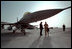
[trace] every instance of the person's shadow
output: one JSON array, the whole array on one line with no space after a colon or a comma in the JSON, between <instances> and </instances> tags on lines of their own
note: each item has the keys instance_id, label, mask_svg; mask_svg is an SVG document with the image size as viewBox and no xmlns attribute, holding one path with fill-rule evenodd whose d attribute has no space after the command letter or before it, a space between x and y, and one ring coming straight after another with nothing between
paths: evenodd
<instances>
[{"instance_id":1,"label":"person's shadow","mask_svg":"<svg viewBox=\"0 0 72 49\"><path fill-rule=\"evenodd\" d=\"M40 36L36 39L38 40L36 40L31 44L29 48L36 48L39 43L41 40L40 41L41 36Z\"/></svg>"},{"instance_id":2,"label":"person's shadow","mask_svg":"<svg viewBox=\"0 0 72 49\"><path fill-rule=\"evenodd\" d=\"M41 48L52 48L51 39L50 35L49 37L45 37L43 40L43 41L42 45L38 46Z\"/></svg>"}]
</instances>

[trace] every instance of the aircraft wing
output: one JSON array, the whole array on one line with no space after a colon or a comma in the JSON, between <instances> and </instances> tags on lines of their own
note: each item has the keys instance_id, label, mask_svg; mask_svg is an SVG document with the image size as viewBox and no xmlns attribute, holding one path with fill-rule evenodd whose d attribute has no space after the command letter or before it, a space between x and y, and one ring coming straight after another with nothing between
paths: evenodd
<instances>
[{"instance_id":1,"label":"aircraft wing","mask_svg":"<svg viewBox=\"0 0 72 49\"><path fill-rule=\"evenodd\" d=\"M57 14L62 11L67 9L71 7L66 7L68 8L60 9L52 9L39 11L34 12L26 15L22 17L22 19L17 23L30 23L42 20L53 16Z\"/></svg>"}]
</instances>

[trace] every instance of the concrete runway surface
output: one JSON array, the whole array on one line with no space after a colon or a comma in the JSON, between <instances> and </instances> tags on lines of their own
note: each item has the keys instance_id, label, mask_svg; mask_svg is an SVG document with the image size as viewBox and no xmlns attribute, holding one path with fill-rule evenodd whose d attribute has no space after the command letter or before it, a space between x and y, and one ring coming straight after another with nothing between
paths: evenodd
<instances>
[{"instance_id":1,"label":"concrete runway surface","mask_svg":"<svg viewBox=\"0 0 72 49\"><path fill-rule=\"evenodd\" d=\"M65 32L63 32L62 28L59 28L55 29L50 29L49 36L46 36L45 38L45 31L43 30L42 34L44 35L40 37L40 32L39 34L40 30L38 29L29 29L31 30L27 29L24 31L26 31L26 35L24 37L23 32L22 34L19 30L15 32L17 33L13 34L12 31L5 30L1 30L1 48L71 48L71 28L67 28Z\"/></svg>"}]
</instances>

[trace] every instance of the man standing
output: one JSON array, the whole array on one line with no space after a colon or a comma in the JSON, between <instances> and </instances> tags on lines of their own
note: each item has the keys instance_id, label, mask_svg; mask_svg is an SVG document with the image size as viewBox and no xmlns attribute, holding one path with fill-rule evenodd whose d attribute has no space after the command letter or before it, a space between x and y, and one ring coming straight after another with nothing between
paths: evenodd
<instances>
[{"instance_id":1,"label":"man standing","mask_svg":"<svg viewBox=\"0 0 72 49\"><path fill-rule=\"evenodd\" d=\"M47 23L45 22L44 26L45 32L45 38L48 32L48 37L49 35L49 28L47 27L49 27Z\"/></svg>"},{"instance_id":2,"label":"man standing","mask_svg":"<svg viewBox=\"0 0 72 49\"><path fill-rule=\"evenodd\" d=\"M42 21L40 24L40 36L42 36L42 29L43 31Z\"/></svg>"},{"instance_id":3,"label":"man standing","mask_svg":"<svg viewBox=\"0 0 72 49\"><path fill-rule=\"evenodd\" d=\"M63 31L65 31L65 25L63 23Z\"/></svg>"}]
</instances>

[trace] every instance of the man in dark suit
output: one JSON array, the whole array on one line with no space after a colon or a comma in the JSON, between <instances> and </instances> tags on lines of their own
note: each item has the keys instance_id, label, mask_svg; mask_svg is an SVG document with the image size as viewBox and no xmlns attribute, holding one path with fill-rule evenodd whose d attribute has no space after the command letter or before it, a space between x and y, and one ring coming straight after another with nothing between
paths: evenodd
<instances>
[{"instance_id":1,"label":"man in dark suit","mask_svg":"<svg viewBox=\"0 0 72 49\"><path fill-rule=\"evenodd\" d=\"M42 36L42 29L43 31L42 21L40 24L40 36Z\"/></svg>"},{"instance_id":2,"label":"man in dark suit","mask_svg":"<svg viewBox=\"0 0 72 49\"><path fill-rule=\"evenodd\" d=\"M63 31L65 31L65 25L63 23Z\"/></svg>"}]
</instances>

